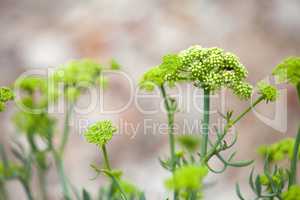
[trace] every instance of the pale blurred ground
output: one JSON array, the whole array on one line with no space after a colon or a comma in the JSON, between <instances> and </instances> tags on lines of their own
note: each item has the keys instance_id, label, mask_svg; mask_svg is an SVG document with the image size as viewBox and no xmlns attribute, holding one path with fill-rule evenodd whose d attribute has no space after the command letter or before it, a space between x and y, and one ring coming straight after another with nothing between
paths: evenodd
<instances>
[{"instance_id":1,"label":"pale blurred ground","mask_svg":"<svg viewBox=\"0 0 300 200\"><path fill-rule=\"evenodd\" d=\"M0 85L9 85L23 72L31 67L44 67L55 66L73 59L89 57L98 59L106 63L113 57L121 63L125 72L136 82L142 73L152 66L160 63L161 56L168 53L176 52L193 44L199 44L206 47L217 46L236 53L249 71L249 81L254 84L258 81L270 75L272 68L288 55L300 55L300 1L296 0L283 1L279 0L262 1L258 0L247 1L227 0L150 0L105 0L99 1L93 0L79 1L63 0L59 1L9 0L0 0ZM132 139L129 134L116 137L109 147L113 165L124 170L126 177L140 185L146 192L149 199L161 199L165 195L162 180L170 175L160 168L157 157L168 153L167 135L157 135L145 134L140 130L137 136ZM66 170L74 184L95 192L100 181L90 181L94 174L89 166L91 162L100 162L100 156L95 147L86 143L78 133L78 120L83 119L95 120L105 118L113 119L116 123L121 119L137 124L146 118L161 122L166 121L162 114L145 116L132 104L128 110L116 115L103 115L96 111L87 115L76 115L71 138L66 155ZM287 130L282 134L262 122L252 114L237 125L240 135L236 148L239 152L239 158L257 158L255 149L259 144L272 142L287 135L294 135L299 117L299 109L295 91L288 87L288 121ZM234 184L237 180L246 182L250 168L242 169L229 169L223 176L210 176L209 181L216 181L216 185L206 190L206 199L222 200L227 199L236 199L234 192ZM130 98L129 87L122 81L114 77L106 93L110 106L121 105ZM8 125L12 111L1 113L1 141L7 143L15 131ZM59 189L55 172L50 172L49 189L55 200ZM227 107L241 110L248 105L235 99L227 101ZM200 117L198 112L179 113L176 122L181 123L187 116L191 119ZM10 187L13 199L22 199L21 192L17 192L13 183ZM274 105L259 106L259 111L263 113L268 109L274 109ZM144 107L154 107L155 102L142 103ZM277 122L284 124L284 120Z\"/></svg>"}]
</instances>

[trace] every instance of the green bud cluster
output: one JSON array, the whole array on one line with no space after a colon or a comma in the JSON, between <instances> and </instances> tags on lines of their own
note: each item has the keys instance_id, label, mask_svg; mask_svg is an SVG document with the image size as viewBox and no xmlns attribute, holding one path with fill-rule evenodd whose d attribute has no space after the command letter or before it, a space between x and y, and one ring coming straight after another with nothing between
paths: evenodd
<instances>
[{"instance_id":1,"label":"green bud cluster","mask_svg":"<svg viewBox=\"0 0 300 200\"><path fill-rule=\"evenodd\" d=\"M258 93L263 97L266 102L272 102L276 101L276 100L279 95L277 88L263 81L262 81L257 84L257 86L259 91Z\"/></svg>"},{"instance_id":2,"label":"green bud cluster","mask_svg":"<svg viewBox=\"0 0 300 200\"><path fill-rule=\"evenodd\" d=\"M298 185L294 185L290 187L287 191L282 194L282 199L285 200L300 200L300 186Z\"/></svg>"},{"instance_id":3,"label":"green bud cluster","mask_svg":"<svg viewBox=\"0 0 300 200\"><path fill-rule=\"evenodd\" d=\"M265 145L258 148L258 153L265 158L268 158L270 162L276 162L281 161L287 159L292 159L293 149L295 141L293 138L287 138L285 139L280 141L276 143L269 145Z\"/></svg>"},{"instance_id":4,"label":"green bud cluster","mask_svg":"<svg viewBox=\"0 0 300 200\"><path fill-rule=\"evenodd\" d=\"M275 184L279 186L279 185L283 184L284 181L288 180L288 173L286 171L282 170L278 170L271 178L272 182L273 182L272 184ZM263 185L269 188L269 187L273 187L272 186L270 180L267 175L266 176L265 174L260 176L260 181L261 185Z\"/></svg>"},{"instance_id":5,"label":"green bud cluster","mask_svg":"<svg viewBox=\"0 0 300 200\"><path fill-rule=\"evenodd\" d=\"M75 101L78 97L81 91L82 90L98 83L101 84L103 83L103 79L101 76L101 72L103 68L100 64L92 60L86 59L80 60L72 61L59 67L51 78L52 84L56 85L62 83L64 86L66 98L71 101ZM116 68L117 63L114 62L112 65Z\"/></svg>"},{"instance_id":6,"label":"green bud cluster","mask_svg":"<svg viewBox=\"0 0 300 200\"><path fill-rule=\"evenodd\" d=\"M281 63L274 69L273 74L277 76L278 77L280 81L286 81L296 86L300 83L300 57L290 57L286 59Z\"/></svg>"},{"instance_id":7,"label":"green bud cluster","mask_svg":"<svg viewBox=\"0 0 300 200\"><path fill-rule=\"evenodd\" d=\"M91 125L92 126L89 126L87 130L84 134L84 136L89 143L95 144L100 147L106 144L107 142L111 140L113 135L117 130L117 128L113 125L111 121L107 120L104 120Z\"/></svg>"},{"instance_id":8,"label":"green bud cluster","mask_svg":"<svg viewBox=\"0 0 300 200\"><path fill-rule=\"evenodd\" d=\"M37 134L43 137L48 137L55 124L55 120L48 114L47 110L50 100L57 100L58 94L54 91L47 90L49 89L47 80L40 77L27 77L25 78L21 78L16 81L15 86L16 89L20 89L24 94L18 101L17 103L21 104L23 108L16 112L13 117L13 121L16 127L19 132L28 134L30 135Z\"/></svg>"},{"instance_id":9,"label":"green bud cluster","mask_svg":"<svg viewBox=\"0 0 300 200\"><path fill-rule=\"evenodd\" d=\"M5 108L5 106L6 102L14 99L14 95L10 88L4 87L0 87L0 112L4 110Z\"/></svg>"},{"instance_id":10,"label":"green bud cluster","mask_svg":"<svg viewBox=\"0 0 300 200\"><path fill-rule=\"evenodd\" d=\"M182 146L182 147L190 152L194 152L199 148L200 144L200 138L195 136L189 135L181 135L183 136L178 136L177 139L179 145Z\"/></svg>"},{"instance_id":11,"label":"green bud cluster","mask_svg":"<svg viewBox=\"0 0 300 200\"><path fill-rule=\"evenodd\" d=\"M251 96L253 87L249 83L245 82L248 73L245 67L242 65L237 56L231 53L224 52L224 50L220 48L203 48L196 45L182 51L175 55L168 55L164 57L161 65L157 66L145 73L141 81L142 85L146 82L152 83L152 87L146 88L152 91L155 85L159 86L166 82L172 84L179 81L191 81L195 85L211 92L215 92L224 87L232 89L236 95L243 99L247 99Z\"/></svg>"},{"instance_id":12,"label":"green bud cluster","mask_svg":"<svg viewBox=\"0 0 300 200\"><path fill-rule=\"evenodd\" d=\"M165 182L167 188L171 189L180 190L195 191L199 191L201 190L203 185L202 182L203 180L206 176L209 170L205 167L200 166L196 165L186 165L179 168L177 169L172 177Z\"/></svg>"}]
</instances>

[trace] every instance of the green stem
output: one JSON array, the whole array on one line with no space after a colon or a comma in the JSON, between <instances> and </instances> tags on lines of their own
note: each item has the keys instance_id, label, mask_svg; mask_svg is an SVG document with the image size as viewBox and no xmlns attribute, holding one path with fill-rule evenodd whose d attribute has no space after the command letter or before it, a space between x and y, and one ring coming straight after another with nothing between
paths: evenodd
<instances>
[{"instance_id":1,"label":"green stem","mask_svg":"<svg viewBox=\"0 0 300 200\"><path fill-rule=\"evenodd\" d=\"M102 145L101 149L102 147L102 151L104 159L105 165L108 170L111 170L110 162L109 162L106 146L104 145Z\"/></svg>"},{"instance_id":2,"label":"green stem","mask_svg":"<svg viewBox=\"0 0 300 200\"><path fill-rule=\"evenodd\" d=\"M207 152L208 143L209 125L209 120L210 102L210 91L208 90L204 90L204 101L203 112L204 110L203 117L203 126L202 131L201 148L201 156L204 157L206 156Z\"/></svg>"},{"instance_id":3,"label":"green stem","mask_svg":"<svg viewBox=\"0 0 300 200\"><path fill-rule=\"evenodd\" d=\"M106 169L109 171L111 171L111 167L108 156L107 150L105 145L102 145L101 147L104 159ZM115 184L119 190L121 194L121 196L123 200L127 200L127 198L124 191L123 190L119 183L118 179L112 174L110 176L112 180Z\"/></svg>"},{"instance_id":4,"label":"green stem","mask_svg":"<svg viewBox=\"0 0 300 200\"><path fill-rule=\"evenodd\" d=\"M169 103L169 102L165 89L163 85L162 84L160 88L164 101L165 107L167 112L168 120L168 131L169 141L171 160L171 170L174 175L176 168L176 156L174 131L174 112L171 107ZM174 200L178 199L178 191L174 191Z\"/></svg>"},{"instance_id":5,"label":"green stem","mask_svg":"<svg viewBox=\"0 0 300 200\"><path fill-rule=\"evenodd\" d=\"M59 149L60 154L63 154L65 149L65 147L67 143L69 136L70 129L69 125L71 114L71 113L73 110L73 105L75 104L71 103L72 104L68 105L68 108L66 112L64 123L64 129L61 143Z\"/></svg>"},{"instance_id":6,"label":"green stem","mask_svg":"<svg viewBox=\"0 0 300 200\"><path fill-rule=\"evenodd\" d=\"M0 181L0 200L7 200L8 199L7 192L5 185L5 181L1 180Z\"/></svg>"},{"instance_id":7,"label":"green stem","mask_svg":"<svg viewBox=\"0 0 300 200\"><path fill-rule=\"evenodd\" d=\"M48 199L47 194L46 179L46 170L41 168L41 167L38 166L37 168L38 174L39 183L41 191L41 195L43 200L47 200Z\"/></svg>"},{"instance_id":8,"label":"green stem","mask_svg":"<svg viewBox=\"0 0 300 200\"><path fill-rule=\"evenodd\" d=\"M297 165L299 154L300 138L300 129L299 127L295 142L294 146L293 155L291 162L290 170L289 187L297 183Z\"/></svg>"},{"instance_id":9,"label":"green stem","mask_svg":"<svg viewBox=\"0 0 300 200\"><path fill-rule=\"evenodd\" d=\"M262 97L260 97L252 103L249 107L233 120L227 124L226 125L224 129L224 131L222 135L221 133L221 137L219 137L216 143L213 147L207 154L204 158L203 161L204 163L208 162L211 157L217 152L217 149L219 145L222 141L226 135L227 131L239 121L249 112L250 112L252 108L253 108L265 98Z\"/></svg>"},{"instance_id":10,"label":"green stem","mask_svg":"<svg viewBox=\"0 0 300 200\"><path fill-rule=\"evenodd\" d=\"M29 183L26 182L22 180L20 180L21 183L23 187L26 194L28 200L34 200L30 187L29 188Z\"/></svg>"},{"instance_id":11,"label":"green stem","mask_svg":"<svg viewBox=\"0 0 300 200\"><path fill-rule=\"evenodd\" d=\"M56 166L62 189L64 195L64 199L67 200L71 200L70 192L69 191L67 179L65 175L63 162L62 158L61 158L59 153L57 153L54 149L52 150Z\"/></svg>"}]
</instances>

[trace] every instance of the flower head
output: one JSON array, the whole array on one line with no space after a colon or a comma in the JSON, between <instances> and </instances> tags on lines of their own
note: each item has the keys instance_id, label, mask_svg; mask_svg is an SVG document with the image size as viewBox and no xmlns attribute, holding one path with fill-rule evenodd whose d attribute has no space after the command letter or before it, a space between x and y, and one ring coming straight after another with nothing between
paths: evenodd
<instances>
[{"instance_id":1,"label":"flower head","mask_svg":"<svg viewBox=\"0 0 300 200\"><path fill-rule=\"evenodd\" d=\"M278 76L279 80L282 81L286 81L296 86L296 85L300 83L300 57L290 57L286 59L275 68L273 72L274 75Z\"/></svg>"},{"instance_id":2,"label":"flower head","mask_svg":"<svg viewBox=\"0 0 300 200\"><path fill-rule=\"evenodd\" d=\"M279 95L278 90L273 86L263 81L262 81L257 84L257 85L259 92L259 94L263 97L266 102L271 102L276 101L276 100Z\"/></svg>"},{"instance_id":3,"label":"flower head","mask_svg":"<svg viewBox=\"0 0 300 200\"><path fill-rule=\"evenodd\" d=\"M59 83L63 83L65 90L65 94L66 98L70 101L74 101L78 98L81 91L89 87L98 83L102 84L101 74L103 67L95 61L87 59L72 61L64 65L60 66L50 79L51 83L55 86Z\"/></svg>"},{"instance_id":4,"label":"flower head","mask_svg":"<svg viewBox=\"0 0 300 200\"><path fill-rule=\"evenodd\" d=\"M4 87L0 87L0 112L4 110L5 108L5 104L7 101L12 100L14 99L14 95L10 88Z\"/></svg>"},{"instance_id":5,"label":"flower head","mask_svg":"<svg viewBox=\"0 0 300 200\"><path fill-rule=\"evenodd\" d=\"M292 159L293 149L295 141L293 138L287 138L285 139L280 141L276 143L269 145L265 145L258 148L258 153L264 157L264 158L268 158L270 162L276 162L284 160L288 158L288 159Z\"/></svg>"},{"instance_id":6,"label":"flower head","mask_svg":"<svg viewBox=\"0 0 300 200\"><path fill-rule=\"evenodd\" d=\"M204 167L193 165L187 165L177 169L172 177L165 182L167 188L172 189L184 189L190 191L196 191L201 190L202 186L202 182L206 175L207 175L208 171L206 167Z\"/></svg>"},{"instance_id":7,"label":"flower head","mask_svg":"<svg viewBox=\"0 0 300 200\"><path fill-rule=\"evenodd\" d=\"M294 185L292 186L285 192L283 192L282 197L283 200L300 200L300 186L298 185Z\"/></svg>"},{"instance_id":8,"label":"flower head","mask_svg":"<svg viewBox=\"0 0 300 200\"><path fill-rule=\"evenodd\" d=\"M197 45L191 47L176 54L165 56L162 63L159 66L155 67L155 77L152 71L150 80L156 85L160 85L165 82L173 84L179 81L191 81L194 85L210 91L215 92L223 87L227 87L233 90L235 94L244 99L248 99L252 92L252 87L249 83L245 82L248 73L245 67L240 62L237 56L231 53L224 52L224 50L220 48L203 48ZM149 77L149 74L145 73L146 77Z\"/></svg>"},{"instance_id":9,"label":"flower head","mask_svg":"<svg viewBox=\"0 0 300 200\"><path fill-rule=\"evenodd\" d=\"M85 137L88 142L91 143L101 146L105 145L108 141L110 141L113 135L117 130L117 128L113 125L111 121L107 120L105 120L96 123L88 127L87 131L84 134Z\"/></svg>"},{"instance_id":10,"label":"flower head","mask_svg":"<svg viewBox=\"0 0 300 200\"><path fill-rule=\"evenodd\" d=\"M183 135L178 137L177 136L177 140L180 145L184 148L191 152L194 152L200 145L200 138L195 136L189 135Z\"/></svg>"}]
</instances>

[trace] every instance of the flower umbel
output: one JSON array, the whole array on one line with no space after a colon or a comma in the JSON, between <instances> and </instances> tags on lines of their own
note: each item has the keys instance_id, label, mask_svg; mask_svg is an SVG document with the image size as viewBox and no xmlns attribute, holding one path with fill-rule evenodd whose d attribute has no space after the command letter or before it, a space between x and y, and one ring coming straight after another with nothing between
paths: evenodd
<instances>
[{"instance_id":1,"label":"flower umbel","mask_svg":"<svg viewBox=\"0 0 300 200\"><path fill-rule=\"evenodd\" d=\"M207 168L205 167L193 165L186 165L176 170L174 176L169 179L165 182L167 188L179 190L180 189L185 189L189 191L196 191L201 190L202 186L202 182L208 172Z\"/></svg>"},{"instance_id":2,"label":"flower umbel","mask_svg":"<svg viewBox=\"0 0 300 200\"><path fill-rule=\"evenodd\" d=\"M141 82L150 81L156 85L161 85L166 82L172 85L176 82L181 81L190 81L196 86L212 92L215 92L224 87L232 89L236 95L243 99L247 99L250 98L252 91L252 87L249 83L245 82L248 73L245 67L241 63L236 55L224 51L223 49L214 47L212 48L203 48L197 45L191 47L176 54L164 56L162 64L146 72Z\"/></svg>"},{"instance_id":3,"label":"flower umbel","mask_svg":"<svg viewBox=\"0 0 300 200\"><path fill-rule=\"evenodd\" d=\"M286 59L275 68L273 72L274 75L278 76L279 80L282 81L287 81L295 86L300 83L300 57L290 57Z\"/></svg>"},{"instance_id":4,"label":"flower umbel","mask_svg":"<svg viewBox=\"0 0 300 200\"><path fill-rule=\"evenodd\" d=\"M300 186L298 185L294 185L292 186L287 190L289 191L284 192L282 195L282 199L285 200L300 200Z\"/></svg>"},{"instance_id":5,"label":"flower umbel","mask_svg":"<svg viewBox=\"0 0 300 200\"><path fill-rule=\"evenodd\" d=\"M14 95L10 88L5 87L1 87L0 90L0 112L4 110L5 108L5 103L10 100L13 100L14 99Z\"/></svg>"},{"instance_id":6,"label":"flower umbel","mask_svg":"<svg viewBox=\"0 0 300 200\"><path fill-rule=\"evenodd\" d=\"M280 141L276 143L269 145L265 145L258 148L258 153L264 157L269 159L270 162L276 162L281 161L288 158L289 159L293 158L292 157L295 140L292 138L287 138L285 139Z\"/></svg>"},{"instance_id":7,"label":"flower umbel","mask_svg":"<svg viewBox=\"0 0 300 200\"><path fill-rule=\"evenodd\" d=\"M110 141L113 135L117 130L117 128L113 125L111 121L107 120L105 120L96 123L88 127L87 131L84 134L85 137L88 142L91 143L98 145L96 146L101 146L105 145L108 141Z\"/></svg>"},{"instance_id":8,"label":"flower umbel","mask_svg":"<svg viewBox=\"0 0 300 200\"><path fill-rule=\"evenodd\" d=\"M259 92L260 96L261 94L262 96L266 102L272 102L276 101L276 100L279 95L278 90L273 86L263 81L262 81L257 84L257 85Z\"/></svg>"}]
</instances>

